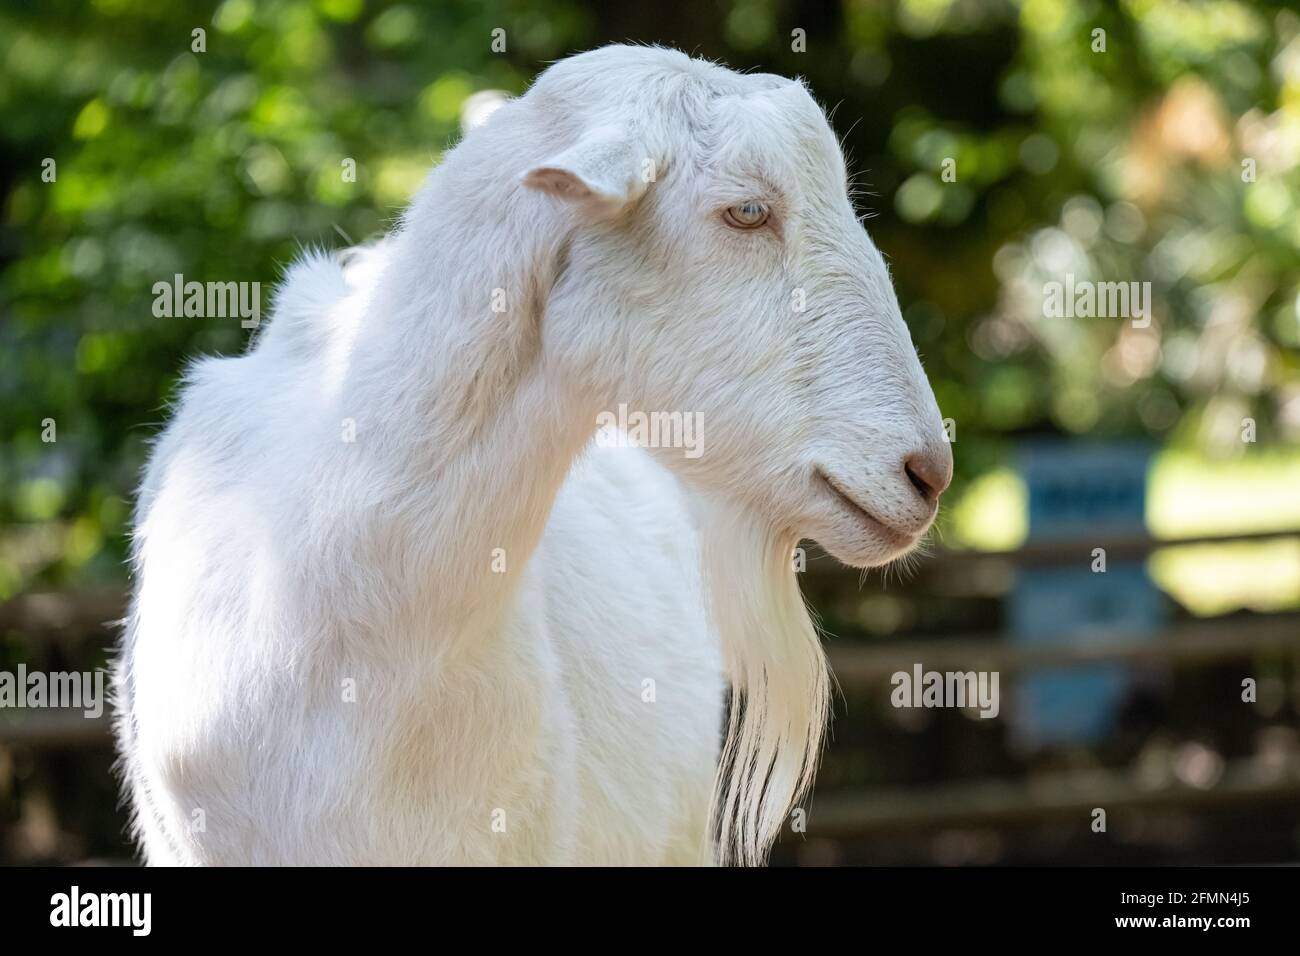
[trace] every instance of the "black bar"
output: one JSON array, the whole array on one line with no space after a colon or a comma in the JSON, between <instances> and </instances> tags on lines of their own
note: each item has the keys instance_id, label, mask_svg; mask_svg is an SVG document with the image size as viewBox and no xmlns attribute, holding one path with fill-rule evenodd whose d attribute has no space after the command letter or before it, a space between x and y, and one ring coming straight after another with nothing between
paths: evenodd
<instances>
[{"instance_id":1,"label":"black bar","mask_svg":"<svg viewBox=\"0 0 1300 956\"><path fill-rule=\"evenodd\" d=\"M143 938L210 945L222 941L325 941L334 952L347 940L402 940L436 949L498 942L501 931L519 930L538 947L595 936L615 945L674 944L685 937L669 935L699 926L733 942L769 939L774 930L812 943L828 934L867 946L884 939L913 942L923 952L936 943L959 943L980 949L1020 940L1056 944L1103 936L1142 942L1204 938L1231 945L1261 931L1273 937L1294 927L1297 871L1291 868L1036 869L638 870L415 870L411 869L185 870L92 867L88 868L0 870L0 922L8 944L40 937L42 942L76 934L82 942L135 942ZM74 885L84 910L89 894L149 893L149 936L136 936L132 927L54 927L51 916ZM1208 928L1185 921L1210 919Z\"/></svg>"}]
</instances>

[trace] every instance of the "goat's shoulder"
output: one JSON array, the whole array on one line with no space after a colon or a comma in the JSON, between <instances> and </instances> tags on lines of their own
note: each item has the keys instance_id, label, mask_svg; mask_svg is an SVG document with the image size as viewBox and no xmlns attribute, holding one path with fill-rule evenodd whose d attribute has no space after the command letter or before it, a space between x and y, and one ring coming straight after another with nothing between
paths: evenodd
<instances>
[{"instance_id":1,"label":"goat's shoulder","mask_svg":"<svg viewBox=\"0 0 1300 956\"><path fill-rule=\"evenodd\" d=\"M296 354L311 355L325 348L340 326L346 324L348 310L343 304L355 295L370 290L385 258L385 247L382 243L331 253L321 249L308 249L289 266L275 294L271 319L267 328L257 341L257 348Z\"/></svg>"}]
</instances>

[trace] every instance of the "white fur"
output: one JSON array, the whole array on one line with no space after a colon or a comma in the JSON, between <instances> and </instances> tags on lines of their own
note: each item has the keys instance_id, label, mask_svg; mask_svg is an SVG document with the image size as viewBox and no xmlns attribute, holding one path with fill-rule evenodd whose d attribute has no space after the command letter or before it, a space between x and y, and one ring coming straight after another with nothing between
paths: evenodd
<instances>
[{"instance_id":1,"label":"white fur","mask_svg":"<svg viewBox=\"0 0 1300 956\"><path fill-rule=\"evenodd\" d=\"M811 778L825 720L826 668L789 564L792 546L810 536L853 565L881 564L912 547L934 515L901 471L903 457L920 452L951 468L937 412L878 254L854 217L837 142L803 85L772 76L742 76L672 51L618 46L570 58L549 69L526 96L501 106L434 170L393 236L340 262L312 253L289 270L267 328L246 356L196 362L148 467L138 506L135 597L116 675L121 751L143 847L149 863L488 864L758 862ZM705 453L594 447L596 416L619 406L699 414ZM751 200L770 204L773 222L750 233L730 228L721 210ZM818 467L880 520L866 519L817 476ZM726 678L733 684L729 742L720 762ZM804 289L806 311L791 309L793 289Z\"/></svg>"}]
</instances>

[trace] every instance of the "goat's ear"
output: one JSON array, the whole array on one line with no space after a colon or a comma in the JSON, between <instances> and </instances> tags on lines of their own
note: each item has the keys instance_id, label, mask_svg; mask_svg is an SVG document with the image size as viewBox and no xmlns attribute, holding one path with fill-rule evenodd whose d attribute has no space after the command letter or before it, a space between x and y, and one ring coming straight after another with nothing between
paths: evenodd
<instances>
[{"instance_id":1,"label":"goat's ear","mask_svg":"<svg viewBox=\"0 0 1300 956\"><path fill-rule=\"evenodd\" d=\"M647 180L642 174L643 160L633 138L625 128L618 126L602 126L587 132L572 146L546 161L527 170L521 179L525 186L581 205L599 215L614 215L629 205L646 192Z\"/></svg>"}]
</instances>

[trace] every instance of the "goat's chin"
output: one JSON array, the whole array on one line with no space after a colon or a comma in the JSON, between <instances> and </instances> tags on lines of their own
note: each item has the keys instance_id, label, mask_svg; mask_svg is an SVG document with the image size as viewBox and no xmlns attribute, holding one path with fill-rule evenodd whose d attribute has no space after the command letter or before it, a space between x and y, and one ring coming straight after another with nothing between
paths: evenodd
<instances>
[{"instance_id":1,"label":"goat's chin","mask_svg":"<svg viewBox=\"0 0 1300 956\"><path fill-rule=\"evenodd\" d=\"M857 568L872 568L887 564L908 554L920 544L926 529L916 534L907 534L885 526L869 527L862 523L840 519L831 519L808 528L806 535L842 563Z\"/></svg>"},{"instance_id":2,"label":"goat's chin","mask_svg":"<svg viewBox=\"0 0 1300 956\"><path fill-rule=\"evenodd\" d=\"M819 467L814 470L811 496L805 507L802 536L815 540L829 553L843 563L853 567L870 568L884 565L903 557L917 547L933 521L936 511L932 506L927 514L913 510L900 513L890 494L874 499L861 489L854 492Z\"/></svg>"}]
</instances>

